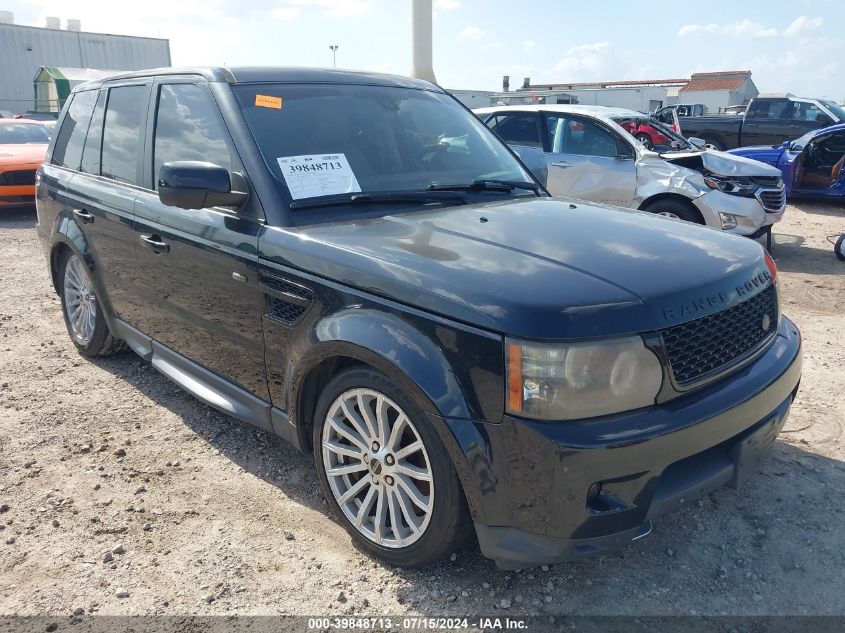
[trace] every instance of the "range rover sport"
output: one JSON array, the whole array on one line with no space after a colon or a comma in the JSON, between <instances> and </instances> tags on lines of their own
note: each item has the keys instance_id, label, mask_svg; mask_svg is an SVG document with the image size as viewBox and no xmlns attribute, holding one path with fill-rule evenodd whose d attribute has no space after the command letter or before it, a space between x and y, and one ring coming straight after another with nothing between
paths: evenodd
<instances>
[{"instance_id":1,"label":"range rover sport","mask_svg":"<svg viewBox=\"0 0 845 633\"><path fill-rule=\"evenodd\" d=\"M772 449L798 387L801 369L800 333L780 311L776 267L757 243L666 218L551 197L511 151L468 110L433 84L401 77L314 69L151 69L78 85L67 102L37 180L38 229L70 337L82 356L96 357L128 347L198 399L312 452L329 506L360 548L394 565L421 566L443 558L473 538L502 567L523 567L608 551L647 534L654 518L725 485L740 485Z\"/></svg>"}]
</instances>

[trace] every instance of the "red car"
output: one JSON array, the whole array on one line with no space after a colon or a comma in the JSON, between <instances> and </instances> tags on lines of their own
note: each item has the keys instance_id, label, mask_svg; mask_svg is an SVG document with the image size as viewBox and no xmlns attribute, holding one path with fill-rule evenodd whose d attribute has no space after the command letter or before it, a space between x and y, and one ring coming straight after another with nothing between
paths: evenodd
<instances>
[{"instance_id":1,"label":"red car","mask_svg":"<svg viewBox=\"0 0 845 633\"><path fill-rule=\"evenodd\" d=\"M672 142L671 138L663 133L656 127L650 124L647 118L641 119L625 119L617 121L621 126L639 141L648 149L652 149L656 146L664 145L670 146Z\"/></svg>"}]
</instances>

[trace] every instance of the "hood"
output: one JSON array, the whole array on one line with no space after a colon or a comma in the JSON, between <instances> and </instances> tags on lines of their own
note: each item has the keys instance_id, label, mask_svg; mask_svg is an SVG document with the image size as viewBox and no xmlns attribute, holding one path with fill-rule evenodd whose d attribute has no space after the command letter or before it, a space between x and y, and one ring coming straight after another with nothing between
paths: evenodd
<instances>
[{"instance_id":1,"label":"hood","mask_svg":"<svg viewBox=\"0 0 845 633\"><path fill-rule=\"evenodd\" d=\"M755 160L771 165L776 166L780 160L784 152L784 148L779 145L777 146L753 146L734 149L728 152L732 155Z\"/></svg>"},{"instance_id":2,"label":"hood","mask_svg":"<svg viewBox=\"0 0 845 633\"><path fill-rule=\"evenodd\" d=\"M44 160L48 145L46 144L0 144L0 166L19 165L34 165L37 167Z\"/></svg>"},{"instance_id":3,"label":"hood","mask_svg":"<svg viewBox=\"0 0 845 633\"><path fill-rule=\"evenodd\" d=\"M780 177L780 170L755 160L734 154L713 150L697 151L660 154L661 158L669 162L681 164L692 169L700 168L717 175L731 177Z\"/></svg>"},{"instance_id":4,"label":"hood","mask_svg":"<svg viewBox=\"0 0 845 633\"><path fill-rule=\"evenodd\" d=\"M530 339L566 339L651 331L720 311L739 301L743 285L766 271L762 248L753 241L699 226L643 213L551 198L519 198L501 202L288 229L270 228L260 237L260 256L421 309L503 334Z\"/></svg>"}]
</instances>

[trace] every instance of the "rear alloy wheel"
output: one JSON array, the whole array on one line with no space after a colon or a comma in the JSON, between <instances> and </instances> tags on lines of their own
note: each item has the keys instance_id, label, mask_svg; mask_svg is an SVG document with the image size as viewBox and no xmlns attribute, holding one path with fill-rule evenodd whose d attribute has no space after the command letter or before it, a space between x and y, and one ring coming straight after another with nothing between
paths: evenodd
<instances>
[{"instance_id":1,"label":"rear alloy wheel","mask_svg":"<svg viewBox=\"0 0 845 633\"><path fill-rule=\"evenodd\" d=\"M89 344L93 338L98 320L98 312L97 302L89 275L85 266L77 255L72 255L67 261L65 269L63 290L64 294L64 308L71 336L78 345L85 346Z\"/></svg>"},{"instance_id":2,"label":"rear alloy wheel","mask_svg":"<svg viewBox=\"0 0 845 633\"><path fill-rule=\"evenodd\" d=\"M444 558L457 548L471 531L459 482L442 443L418 406L382 374L368 369L352 369L338 376L328 385L318 404L319 423L315 425L314 450L322 485L336 516L361 548L393 564L407 566L422 566Z\"/></svg>"},{"instance_id":3,"label":"rear alloy wheel","mask_svg":"<svg viewBox=\"0 0 845 633\"><path fill-rule=\"evenodd\" d=\"M75 254L69 254L61 261L59 270L61 282L60 295L63 314L67 329L72 341L80 353L88 357L106 356L124 349L126 345L123 341L112 336L109 330L86 264L82 258Z\"/></svg>"}]
</instances>

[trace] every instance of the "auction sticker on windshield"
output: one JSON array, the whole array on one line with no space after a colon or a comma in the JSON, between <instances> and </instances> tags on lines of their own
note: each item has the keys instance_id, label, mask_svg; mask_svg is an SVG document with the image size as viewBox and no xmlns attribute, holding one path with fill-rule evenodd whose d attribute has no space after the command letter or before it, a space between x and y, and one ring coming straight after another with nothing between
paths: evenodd
<instances>
[{"instance_id":1,"label":"auction sticker on windshield","mask_svg":"<svg viewBox=\"0 0 845 633\"><path fill-rule=\"evenodd\" d=\"M359 184L344 154L337 154L292 156L276 158L293 200L346 193L355 193L361 191Z\"/></svg>"}]
</instances>

